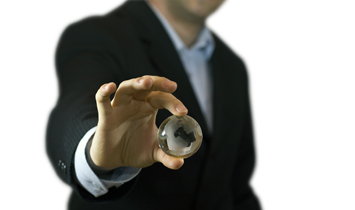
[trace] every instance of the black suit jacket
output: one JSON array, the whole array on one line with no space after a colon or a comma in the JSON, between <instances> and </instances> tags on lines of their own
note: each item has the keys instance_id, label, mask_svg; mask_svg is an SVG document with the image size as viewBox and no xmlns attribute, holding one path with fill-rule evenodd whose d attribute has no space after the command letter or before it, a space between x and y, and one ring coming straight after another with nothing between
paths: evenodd
<instances>
[{"instance_id":1,"label":"black suit jacket","mask_svg":"<svg viewBox=\"0 0 355 210\"><path fill-rule=\"evenodd\" d=\"M67 28L60 39L56 54L56 65L60 91L59 99L50 116L47 132L47 153L59 177L73 188L74 192L69 200L70 209L240 209L260 209L259 203L249 184L254 166L255 158L246 69L242 61L214 34L215 50L210 61L213 72L213 101L214 131L213 135L208 135L206 123L177 52L162 25L146 3L141 1L129 1L105 16L88 18L71 25ZM79 185L76 179L73 163L75 151L79 141L88 130L97 124L98 117L95 101L95 93L102 84L113 81L117 84L125 80L144 75L160 75L177 82L178 88L174 95L183 102L189 110L189 114L199 122L204 132L204 139L200 150L193 156L185 160L184 166L175 172L158 163L142 170L138 177L117 189L113 186L106 195L95 198ZM167 110L160 110L157 117L157 126L170 115Z\"/></svg>"}]
</instances>

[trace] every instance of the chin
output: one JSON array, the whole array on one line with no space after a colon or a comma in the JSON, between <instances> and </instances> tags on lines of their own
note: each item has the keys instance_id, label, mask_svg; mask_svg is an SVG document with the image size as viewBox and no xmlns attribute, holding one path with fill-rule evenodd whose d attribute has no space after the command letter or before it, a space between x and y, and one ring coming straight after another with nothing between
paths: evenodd
<instances>
[{"instance_id":1,"label":"chin","mask_svg":"<svg viewBox=\"0 0 355 210\"><path fill-rule=\"evenodd\" d=\"M189 0L190 4L190 11L197 17L205 19L210 15L216 10L217 10L224 0Z\"/></svg>"}]
</instances>

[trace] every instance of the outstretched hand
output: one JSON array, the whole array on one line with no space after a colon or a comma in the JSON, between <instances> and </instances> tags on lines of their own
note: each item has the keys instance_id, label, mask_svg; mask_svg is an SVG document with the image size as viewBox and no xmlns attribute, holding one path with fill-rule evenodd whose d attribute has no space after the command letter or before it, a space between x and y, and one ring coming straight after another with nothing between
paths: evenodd
<instances>
[{"instance_id":1,"label":"outstretched hand","mask_svg":"<svg viewBox=\"0 0 355 210\"><path fill-rule=\"evenodd\" d=\"M177 89L177 84L165 78L156 76L144 76L139 78L129 80L122 82L116 90L116 84L110 83L102 85L96 94L96 101L98 110L99 118L97 129L93 139L90 151L90 155L95 165L107 169L113 169L122 166L127 166L139 168L143 168L151 165L156 162L160 162L170 169L179 169L185 161L181 158L177 158L166 155L160 148L156 140L158 128L156 127L155 120L158 109L168 109L172 114L181 116L187 114L187 110L181 102L171 94ZM110 95L115 93L113 100L110 100Z\"/></svg>"}]
</instances>

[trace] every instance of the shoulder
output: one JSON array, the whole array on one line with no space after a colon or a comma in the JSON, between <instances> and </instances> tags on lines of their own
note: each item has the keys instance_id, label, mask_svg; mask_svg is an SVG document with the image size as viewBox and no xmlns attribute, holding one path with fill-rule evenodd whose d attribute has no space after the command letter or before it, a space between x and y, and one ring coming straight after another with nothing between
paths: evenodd
<instances>
[{"instance_id":1,"label":"shoulder","mask_svg":"<svg viewBox=\"0 0 355 210\"><path fill-rule=\"evenodd\" d=\"M61 44L65 43L70 45L72 42L79 43L100 43L104 44L108 42L111 42L118 39L131 31L128 22L123 18L107 15L105 16L94 16L83 19L73 23L66 27L61 36L59 43Z\"/></svg>"},{"instance_id":2,"label":"shoulder","mask_svg":"<svg viewBox=\"0 0 355 210\"><path fill-rule=\"evenodd\" d=\"M239 71L241 73L246 74L246 66L244 61L240 55L239 55L224 42L217 34L213 33L213 38L215 42L215 50L213 55L215 59L222 63L227 64L229 68Z\"/></svg>"},{"instance_id":3,"label":"shoulder","mask_svg":"<svg viewBox=\"0 0 355 210\"><path fill-rule=\"evenodd\" d=\"M113 38L117 39L127 37L132 37L136 33L137 27L137 22L142 21L138 19L146 19L149 12L149 8L144 1L126 1L126 2L104 15L100 16L93 16L84 18L69 25L64 31L62 37L68 37L86 39L94 39L98 38L97 36L108 38L108 39Z\"/></svg>"},{"instance_id":4,"label":"shoulder","mask_svg":"<svg viewBox=\"0 0 355 210\"><path fill-rule=\"evenodd\" d=\"M217 34L213 32L213 38L215 42L215 52L216 52L215 56L219 58L219 60L226 62L230 65L235 65L240 67L245 68L245 65L243 60L240 55L239 55L224 42Z\"/></svg>"}]
</instances>

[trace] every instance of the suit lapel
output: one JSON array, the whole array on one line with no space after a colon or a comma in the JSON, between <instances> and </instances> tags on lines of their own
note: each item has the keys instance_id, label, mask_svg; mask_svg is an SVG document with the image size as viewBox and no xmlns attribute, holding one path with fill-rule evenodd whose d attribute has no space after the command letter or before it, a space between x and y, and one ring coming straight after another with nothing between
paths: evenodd
<instances>
[{"instance_id":1,"label":"suit lapel","mask_svg":"<svg viewBox=\"0 0 355 210\"><path fill-rule=\"evenodd\" d=\"M215 45L215 49L213 54L211 58L211 63L213 75L213 118L214 132L213 137L214 141L211 141L210 151L210 155L214 156L218 150L223 144L228 139L236 139L238 134L238 122L240 122L240 118L237 113L239 113L239 91L240 91L238 79L241 77L237 74L238 70L228 57L228 51L222 43L220 39L214 35ZM235 124L235 129L232 130L228 129L232 126L226 126L226 124Z\"/></svg>"}]
</instances>

